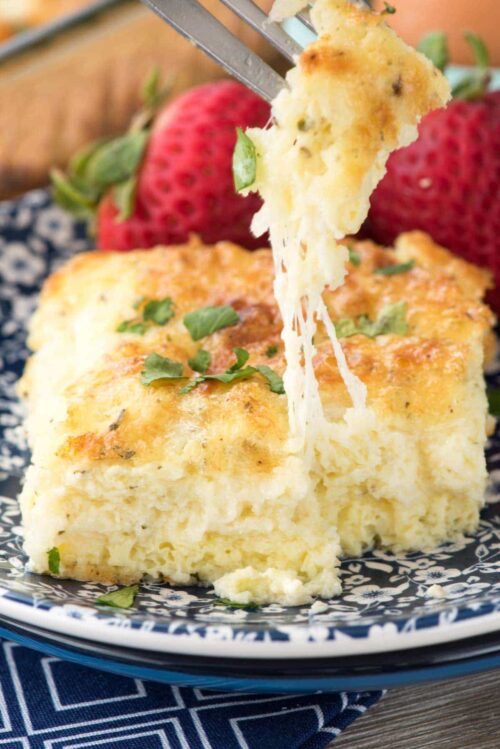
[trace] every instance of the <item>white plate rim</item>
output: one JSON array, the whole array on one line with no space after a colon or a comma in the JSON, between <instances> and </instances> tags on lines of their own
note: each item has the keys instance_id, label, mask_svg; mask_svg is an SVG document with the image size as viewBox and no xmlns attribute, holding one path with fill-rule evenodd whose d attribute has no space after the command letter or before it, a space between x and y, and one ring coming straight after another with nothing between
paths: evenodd
<instances>
[{"instance_id":1,"label":"white plate rim","mask_svg":"<svg viewBox=\"0 0 500 749\"><path fill-rule=\"evenodd\" d=\"M131 628L125 619L119 627L115 619L106 624L105 620L92 618L74 618L57 608L46 609L28 605L0 596L0 616L4 615L20 623L27 623L43 629L84 639L128 648L178 654L225 658L289 659L294 658L342 657L354 655L399 651L442 644L500 631L500 611L453 622L440 622L439 626L401 631L391 622L371 627L369 637L352 637L340 632L335 639L323 639L328 627L321 625L304 628L304 641L253 640L224 637L224 625L207 629L205 636L201 638L194 633L175 634L167 632L157 632Z\"/></svg>"}]
</instances>

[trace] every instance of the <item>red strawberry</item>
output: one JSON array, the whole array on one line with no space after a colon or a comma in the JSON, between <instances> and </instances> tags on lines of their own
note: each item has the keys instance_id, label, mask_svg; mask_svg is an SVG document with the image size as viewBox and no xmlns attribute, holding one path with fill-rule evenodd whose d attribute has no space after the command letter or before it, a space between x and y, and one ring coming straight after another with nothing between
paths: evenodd
<instances>
[{"instance_id":1,"label":"red strawberry","mask_svg":"<svg viewBox=\"0 0 500 749\"><path fill-rule=\"evenodd\" d=\"M465 98L455 98L446 108L432 112L421 121L418 141L392 155L388 162L387 173L372 196L368 229L373 238L384 244L391 244L401 232L416 229L425 230L436 241L472 262L490 268L500 286L500 92L484 92L487 84L486 61L483 55L480 71L474 71L473 78L458 84L454 94ZM490 302L500 311L500 288L493 292Z\"/></svg>"},{"instance_id":2,"label":"red strawberry","mask_svg":"<svg viewBox=\"0 0 500 749\"><path fill-rule=\"evenodd\" d=\"M265 240L255 238L250 231L251 218L261 204L256 194L243 197L235 192L231 167L237 127L264 126L271 115L269 105L242 85L233 81L225 80L196 87L181 95L157 115L142 151L139 134L145 130L133 126L127 135L122 137L123 151L118 157L126 166L116 179L104 179L105 187L95 192L97 245L102 249L125 250L149 247L159 244L173 244L185 242L191 233L198 233L207 244L228 239L249 248L261 247ZM70 186L88 192L88 182L95 181L96 167L85 165L83 186L70 170ZM56 195L62 203L67 196L60 174L55 174ZM98 176L107 171L98 163ZM96 161L103 158L97 150ZM114 169L114 165L107 170L109 175ZM57 191L62 186L62 199ZM109 151L110 143L103 146Z\"/></svg>"}]
</instances>

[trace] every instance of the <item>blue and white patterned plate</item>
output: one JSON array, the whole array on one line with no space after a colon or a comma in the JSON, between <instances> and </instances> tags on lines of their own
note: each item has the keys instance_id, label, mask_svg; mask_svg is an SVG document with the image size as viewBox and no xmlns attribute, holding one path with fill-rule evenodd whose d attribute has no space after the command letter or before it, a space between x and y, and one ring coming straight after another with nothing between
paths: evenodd
<instances>
[{"instance_id":1,"label":"blue and white patterned plate","mask_svg":"<svg viewBox=\"0 0 500 749\"><path fill-rule=\"evenodd\" d=\"M311 658L391 651L431 645L500 630L500 433L493 438L487 453L491 474L490 503L484 512L478 533L456 544L448 544L430 554L414 553L399 556L379 550L342 563L343 595L327 602L327 610L312 615L309 607L286 608L271 604L255 611L227 609L215 604L214 594L202 588L173 588L153 583L143 583L134 610L115 612L94 606L93 602L103 591L103 585L54 580L25 572L19 512L15 497L29 457L21 425L21 408L14 394L14 383L20 374L28 352L25 343L26 322L35 305L39 287L46 275L76 252L88 248L83 229L52 204L46 191L36 191L15 202L0 204L0 338L0 476L3 480L0 501L0 614L16 621L70 635L128 647L179 653L246 658ZM433 583L440 583L446 597L438 599L429 597L428 590ZM490 376L500 382L500 368Z\"/></svg>"}]
</instances>

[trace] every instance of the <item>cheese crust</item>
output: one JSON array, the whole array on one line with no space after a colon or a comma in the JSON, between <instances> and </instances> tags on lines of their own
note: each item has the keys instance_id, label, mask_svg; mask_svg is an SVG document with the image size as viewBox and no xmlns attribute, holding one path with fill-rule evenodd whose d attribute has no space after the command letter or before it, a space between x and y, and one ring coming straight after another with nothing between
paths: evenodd
<instances>
[{"instance_id":1,"label":"cheese crust","mask_svg":"<svg viewBox=\"0 0 500 749\"><path fill-rule=\"evenodd\" d=\"M273 294L273 263L269 249L251 253L225 242L209 248L193 240L190 245L126 253L96 252L78 255L47 280L31 326L30 344L34 351L19 387L28 404L28 428L33 457L21 498L27 550L33 571L48 572L48 549L59 548L61 577L127 583L148 575L184 585L197 579L236 601L303 603L318 595L327 597L340 593L337 567L340 554L356 555L378 544L391 549L424 549L476 528L486 477L484 450L487 410L483 373L484 352L491 355L493 314L480 300L491 282L487 273L451 256L422 234L402 235L393 251L364 242L355 246L362 260L358 267L350 265L345 286L323 295L332 319L366 313L373 317L387 302L407 302L408 335L356 336L340 340L350 367L368 387L368 410L353 410L325 331L319 329L315 367L328 423L312 474L289 444L286 396L272 393L261 376L227 385L208 381L184 396L177 381L141 385L140 375L146 355L154 351L184 363L202 346L212 354L211 371L223 371L234 359L234 346L250 351L250 364L266 364L282 374L285 366L279 313ZM183 314L203 306L229 304L238 311L241 321L194 344L182 322ZM144 336L115 332L120 322L133 316L133 304L141 295L149 299L173 298L176 316L164 326L151 326ZM392 277L373 273L375 268L415 258L414 269ZM275 345L279 351L270 357L265 353Z\"/></svg>"}]
</instances>

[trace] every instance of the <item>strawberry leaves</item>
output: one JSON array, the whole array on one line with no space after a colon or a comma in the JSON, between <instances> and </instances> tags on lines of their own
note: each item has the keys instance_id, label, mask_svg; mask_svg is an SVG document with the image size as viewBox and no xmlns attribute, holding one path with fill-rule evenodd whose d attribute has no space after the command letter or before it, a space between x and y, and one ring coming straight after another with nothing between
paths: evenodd
<instances>
[{"instance_id":1,"label":"strawberry leaves","mask_svg":"<svg viewBox=\"0 0 500 749\"><path fill-rule=\"evenodd\" d=\"M71 162L66 176L58 170L53 170L51 175L54 199L65 208L81 218L91 218L101 199L110 188L114 188L113 193L119 212L118 220L123 221L132 214L135 202L136 172L142 160L149 136L149 130L145 129L130 132L113 140L91 144Z\"/></svg>"},{"instance_id":2,"label":"strawberry leaves","mask_svg":"<svg viewBox=\"0 0 500 749\"><path fill-rule=\"evenodd\" d=\"M462 79L452 88L452 97L469 101L480 98L486 93L491 77L489 68L490 63L488 50L483 40L477 35L466 31L463 36L471 48L476 66L466 73ZM416 48L430 59L433 64L444 73L449 63L449 54L447 38L443 32L437 31L429 33L422 38Z\"/></svg>"},{"instance_id":3,"label":"strawberry leaves","mask_svg":"<svg viewBox=\"0 0 500 749\"><path fill-rule=\"evenodd\" d=\"M476 99L481 98L487 91L491 77L489 66L489 56L487 48L483 40L478 36L470 32L465 32L464 37L471 48L476 65L468 74L453 87L452 92L452 97L470 101Z\"/></svg>"},{"instance_id":4,"label":"strawberry leaves","mask_svg":"<svg viewBox=\"0 0 500 749\"><path fill-rule=\"evenodd\" d=\"M94 154L88 163L85 175L95 189L104 190L110 186L124 181L130 178L135 172L140 163L149 134L146 130L136 130L103 144Z\"/></svg>"},{"instance_id":5,"label":"strawberry leaves","mask_svg":"<svg viewBox=\"0 0 500 749\"><path fill-rule=\"evenodd\" d=\"M130 217L134 211L138 170L142 162L150 135L152 123L158 108L165 99L170 87L161 89L158 70L154 69L143 86L142 98L144 106L134 118L128 132L115 138L92 142L74 156L70 163L66 174L56 169L51 172L51 177L54 200L77 217L92 222L99 203L109 190L113 190L113 196L118 212L117 221L121 222Z\"/></svg>"},{"instance_id":6,"label":"strawberry leaves","mask_svg":"<svg viewBox=\"0 0 500 749\"><path fill-rule=\"evenodd\" d=\"M449 63L449 52L447 38L445 33L440 31L434 31L428 33L421 39L417 45L417 50L425 55L434 65L438 69L443 72Z\"/></svg>"}]
</instances>

